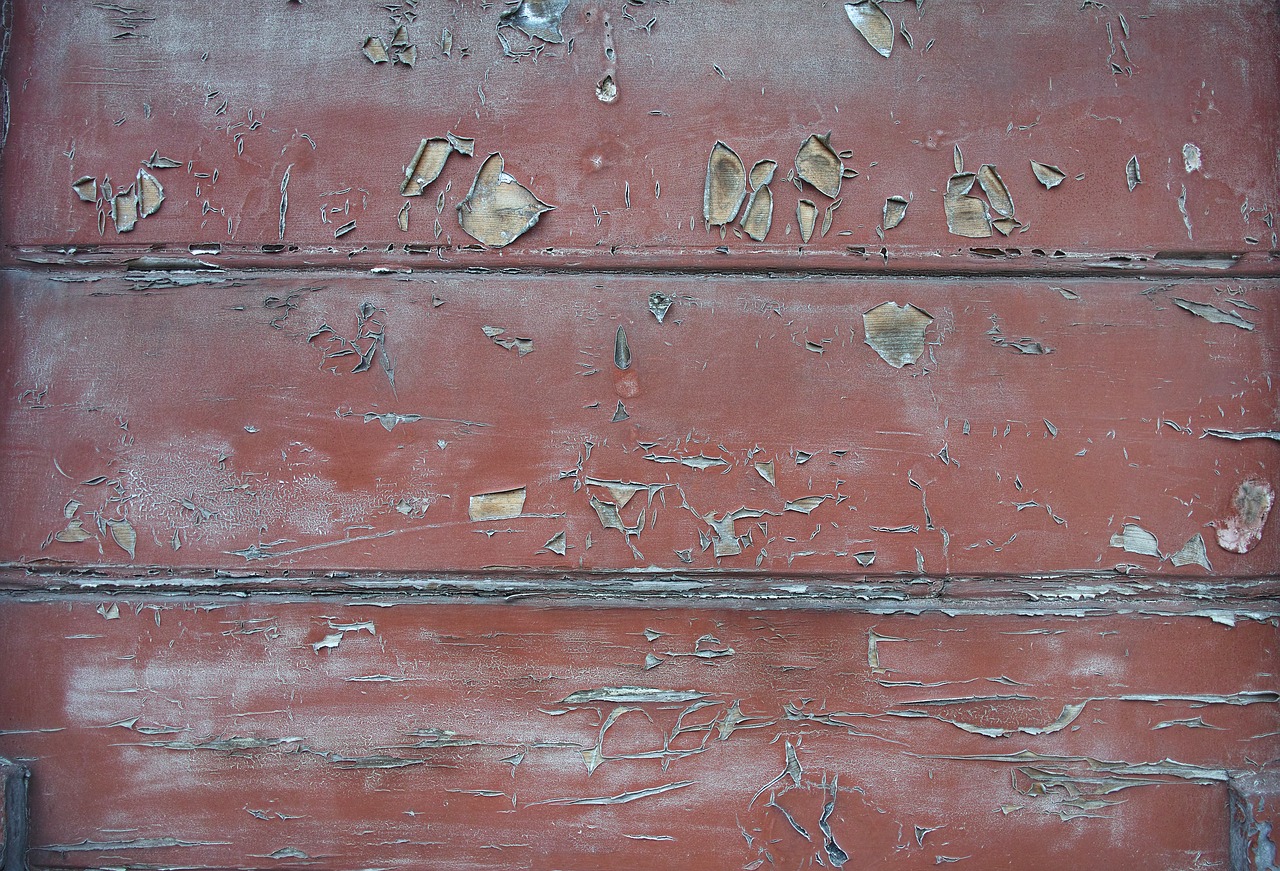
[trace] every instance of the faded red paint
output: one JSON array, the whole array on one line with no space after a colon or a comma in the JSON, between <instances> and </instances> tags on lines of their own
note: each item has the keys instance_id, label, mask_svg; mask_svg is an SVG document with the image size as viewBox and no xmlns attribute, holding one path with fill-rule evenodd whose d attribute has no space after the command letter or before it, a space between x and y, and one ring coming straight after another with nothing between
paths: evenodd
<instances>
[{"instance_id":1,"label":"faded red paint","mask_svg":"<svg viewBox=\"0 0 1280 871\"><path fill-rule=\"evenodd\" d=\"M1227 773L1276 753L1275 626L1138 616L1063 618L908 616L772 610L557 608L518 605L428 604L402 599L257 601L200 598L168 603L145 597L47 598L9 604L0 616L3 697L11 701L0 752L31 758L35 808L32 858L38 865L163 864L253 868L281 848L299 848L320 866L575 867L645 862L662 867L743 867L769 854L780 868L806 865L824 851L818 824L827 785L839 782L831 832L852 866L919 867L947 855L987 867L1057 867L1066 856L1088 856L1097 867L1175 867L1225 861L1228 848ZM576 692L622 686L696 691L701 697L676 703L567 701ZM567 804L679 783L687 785L618 805ZM123 842L173 838L191 846L72 848L80 841ZM1083 710L1059 731L1037 736L1016 731L1050 726L1070 704ZM790 743L801 767L799 784L780 776ZM1043 771L1073 776L1038 793L1033 779ZM949 758L1025 752L1040 756L994 762ZM974 734L945 721L1013 732L1007 738ZM806 841L770 803L772 797L811 835ZM877 670L868 660L871 633L891 639L876 642ZM602 724L614 718L593 760Z\"/></svg>"},{"instance_id":2,"label":"faded red paint","mask_svg":"<svg viewBox=\"0 0 1280 871\"><path fill-rule=\"evenodd\" d=\"M60 283L56 274L9 272L3 376L21 397L7 407L0 495L25 509L5 518L0 549L15 564L46 567L167 565L184 570L463 572L498 570L726 572L847 581L860 575L1026 575L1049 569L1120 582L1115 566L1197 580L1210 572L1111 546L1126 523L1141 524L1168 555L1200 533L1215 571L1226 577L1267 577L1278 561L1280 537L1269 533L1246 555L1217 545L1212 526L1229 515L1238 483L1267 469L1275 442L1202 437L1206 430L1255 431L1275 428L1275 395L1267 383L1277 328L1271 283L1231 297L1209 282L1069 281L1026 289L1014 281L967 288L948 282L609 277L603 290L594 277L309 275L305 287L295 277L199 275L190 286L145 296L134 291L152 281L105 276L90 285ZM861 314L886 299L912 302L932 315L921 360L896 370L867 346ZM357 374L360 357L321 326L355 341L361 304L376 309L395 385L378 360ZM470 496L524 486L524 516L515 521L469 521ZM1196 317L1170 301L1180 298L1251 304L1252 332ZM633 537L606 528L589 501L619 502L619 496L595 481L648 485L620 509ZM736 521L742 554L715 558L710 521L745 507L763 513ZM134 560L97 519L127 519L138 535ZM63 507L72 499L88 540L68 543L48 539L68 526ZM661 324L647 311L649 293L659 286L677 300ZM495 344L485 325L533 340L529 354ZM632 363L624 372L613 361L617 326L626 327ZM1051 352L1033 356L1001 344L1028 336ZM544 546L563 531L564 555ZM875 562L863 568L853 554L875 552ZM755 469L774 462L774 485ZM621 400L628 419L613 423Z\"/></svg>"},{"instance_id":3,"label":"faded red paint","mask_svg":"<svg viewBox=\"0 0 1280 871\"><path fill-rule=\"evenodd\" d=\"M273 3L245 19L236 3L206 4L198 28L187 10L159 6L131 18L92 4L16 3L8 70L13 110L0 193L8 204L2 235L10 256L51 257L37 246L77 246L76 261L110 258L112 249L145 254L153 243L178 253L192 243L222 243L227 254L264 264L396 262L426 269L439 254L456 265L646 269L661 264L701 268L1020 270L1076 266L1173 268L1188 255L1242 255L1238 270L1273 272L1275 243L1262 217L1278 205L1276 11L1271 4L1235 2L1208 7L1173 2L1069 8L999 3L980 11L888 4L913 39L884 60L867 47L836 4L804 13L771 4L570 4L564 23L565 46L546 46L537 60L503 58L494 32L500 10L423 3L408 32L420 55L413 69L371 64L359 51L367 35L389 36L394 25L383 4L338 12L318 3ZM486 154L501 151L509 171L557 209L500 255L470 250L453 214ZM702 198L708 153L719 138L747 160L776 159L774 228L764 244L702 228ZM1008 184L1025 231L978 241L947 235L941 200L958 143L969 170L994 163ZM845 181L830 233L801 247L795 220L797 193L784 179L804 138L828 131L859 177ZM162 209L127 234L98 233L95 207L77 199L70 184L85 175L127 183L155 149L182 167L156 171L168 193ZM441 180L413 201L408 233L396 227L403 173L421 138L451 131L476 139L476 158L452 157ZM620 97L605 105L594 94L605 68L604 17L610 17ZM910 197L907 219L880 239L876 232L886 196ZM1068 181L1045 191L1032 175L1030 160L1062 166ZM281 180L291 166L285 238L278 230ZM440 238L433 233L436 193L450 182ZM1130 193L1124 167L1138 155L1143 183ZM1197 146L1203 167L1186 172L1182 146ZM299 248L264 260L259 246L282 243ZM454 36L450 58L437 45L446 27ZM658 22L646 33L624 14ZM1184 185L1190 235L1177 204ZM352 219L357 228L336 240L333 232ZM405 244L424 246L430 256L404 254Z\"/></svg>"},{"instance_id":4,"label":"faded red paint","mask_svg":"<svg viewBox=\"0 0 1280 871\"><path fill-rule=\"evenodd\" d=\"M251 13L221 0L192 9L4 2L4 131L0 145L0 492L0 754L32 769L32 867L867 867L1267 867L1278 823L1276 639L1280 537L1253 497L1276 486L1277 244L1272 215L1280 196L1280 15L1270 4L884 5L899 33L886 60L853 28L840 4L801 12L780 4L570 3L558 45L501 32L519 58L502 54L498 6L278 3ZM763 242L703 225L707 160L721 140L746 163L775 159L773 226ZM456 212L490 152L550 210L505 249L483 248L460 228ZM948 234L943 196L960 164L1008 187L1017 225L984 239ZM799 144L825 132L849 174L834 201L788 180ZM420 141L460 135L439 177L417 198L399 192ZM101 194L161 183L160 208L119 234ZM415 65L372 64L360 50L371 36L387 44ZM819 229L802 245L796 204L814 200ZM882 229L887 197L910 201L900 225ZM1031 161L1061 167L1062 184L1043 187Z\"/></svg>"}]
</instances>

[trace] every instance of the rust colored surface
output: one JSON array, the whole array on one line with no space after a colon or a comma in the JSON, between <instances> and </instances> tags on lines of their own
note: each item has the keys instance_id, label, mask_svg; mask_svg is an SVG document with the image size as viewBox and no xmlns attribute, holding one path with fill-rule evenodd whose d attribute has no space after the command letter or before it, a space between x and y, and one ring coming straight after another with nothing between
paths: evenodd
<instances>
[{"instance_id":1,"label":"rust colored surface","mask_svg":"<svg viewBox=\"0 0 1280 871\"><path fill-rule=\"evenodd\" d=\"M211 2L192 6L0 0L0 755L31 770L31 850L15 846L16 800L6 794L4 859L38 868L919 868L1275 868L1280 800L1279 541L1273 509L1280 430L1277 204L1280 200L1280 13L1269 3L760 3L525 0L521 3Z\"/></svg>"},{"instance_id":2,"label":"rust colored surface","mask_svg":"<svg viewBox=\"0 0 1280 871\"><path fill-rule=\"evenodd\" d=\"M981 9L886 3L899 33L891 58L881 58L866 44L837 3L803 12L772 3L629 4L574 1L563 14L561 45L546 43L499 24L502 5L271 3L246 16L235 3L137 9L95 3L15 3L6 78L11 108L0 183L7 257L59 258L38 246L76 247L65 259L82 262L218 242L225 258L275 262L434 262L535 267L916 269L1187 268L1188 257L1243 271L1274 270L1272 213L1280 196L1276 8L1268 3L993 4ZM773 228L763 242L703 228L703 195L708 156L721 139L747 162L776 159ZM502 152L508 172L557 209L499 254L480 250L458 226L455 209L490 152ZM942 201L958 146L968 172L993 164L1008 186L1019 229L971 240L948 234ZM828 133L849 170L828 232L801 245L795 204L807 197L824 213L832 198L786 181L805 138ZM71 188L83 176L123 189L155 152L178 166L152 171L167 191L161 210L121 235ZM399 189L421 139L450 132L475 139L475 157L453 156L423 196L404 198ZM389 41L400 24L417 53L415 65L372 63L360 50L368 37ZM904 222L878 235L886 198L911 200ZM1066 181L1046 190L1031 171L1031 160L1061 168ZM596 88L611 70L618 98L602 103ZM1129 191L1125 166L1137 157L1142 184ZM404 201L412 200L407 232L396 225ZM287 246L276 258L261 258L262 245ZM282 186L287 188L287 219L281 231Z\"/></svg>"},{"instance_id":3,"label":"rust colored surface","mask_svg":"<svg viewBox=\"0 0 1280 871\"><path fill-rule=\"evenodd\" d=\"M0 615L5 727L0 752L28 759L34 771L33 862L43 866L321 867L811 867L847 852L847 867L923 867L953 859L975 867L1059 867L1086 858L1096 868L1230 867L1231 772L1276 754L1275 626L1250 622L1231 628L1202 620L1124 616L1090 619L901 617L827 612L544 608L518 605L424 604L396 599L308 601L163 600L80 596L12 601ZM1273 803L1252 825L1275 819Z\"/></svg>"},{"instance_id":4,"label":"rust colored surface","mask_svg":"<svg viewBox=\"0 0 1280 871\"><path fill-rule=\"evenodd\" d=\"M72 274L8 273L2 375L9 386L0 493L16 510L0 519L0 549L10 565L55 570L92 568L117 577L146 567L247 572L577 572L595 576L733 573L816 579L1018 576L1054 571L1122 581L1126 574L1250 579L1272 594L1280 544L1270 519L1248 553L1229 552L1216 541L1241 481L1269 479L1277 446L1269 437L1234 441L1211 434L1275 430L1275 285L1225 286L1220 283L876 281L618 277L309 274L306 279L230 273L149 274L79 283ZM895 369L870 346L888 327L862 316L887 300L913 304L924 335L918 361ZM1212 322L1178 307L1179 298L1214 304L1252 327ZM523 504L485 514L483 497L522 488ZM1199 535L1205 562L1175 565L1169 557ZM1157 537L1152 550L1112 539L1138 527ZM647 308L655 291L675 300L661 324ZM614 361L619 327L627 336L628 369Z\"/></svg>"}]
</instances>

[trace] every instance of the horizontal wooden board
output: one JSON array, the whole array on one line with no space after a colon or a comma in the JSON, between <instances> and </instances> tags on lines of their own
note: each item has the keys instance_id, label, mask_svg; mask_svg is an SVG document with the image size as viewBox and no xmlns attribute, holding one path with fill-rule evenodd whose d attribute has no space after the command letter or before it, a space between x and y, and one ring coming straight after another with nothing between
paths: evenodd
<instances>
[{"instance_id":1,"label":"horizontal wooden board","mask_svg":"<svg viewBox=\"0 0 1280 871\"><path fill-rule=\"evenodd\" d=\"M0 752L32 767L32 867L344 868L833 867L919 867L957 861L969 867L1227 867L1231 848L1228 798L1234 776L1256 791L1259 767L1278 753L1274 625L1118 616L1091 620L879 615L801 611L595 609L429 604L407 600L156 599L79 596L7 600L0 612ZM1236 838L1276 821L1274 800Z\"/></svg>"},{"instance_id":2,"label":"horizontal wooden board","mask_svg":"<svg viewBox=\"0 0 1280 871\"><path fill-rule=\"evenodd\" d=\"M279 2L251 10L223 0L202 4L199 17L179 5L134 10L116 4L16 2L5 75L9 97L0 181L7 255L38 256L38 245L144 253L149 245L224 247L223 257L239 259L277 245L291 262L406 254L406 244L461 264L564 265L866 269L1051 268L1100 262L1117 252L1128 265L1228 265L1275 272L1273 212L1280 196L1276 9L1266 2L1002 3L979 9L932 3L886 3L897 34L890 58L878 56L836 2L801 11L779 3L619 4L573 2L562 17L563 44L543 43L501 23L502 4ZM776 159L773 226L763 242L704 228L704 191L709 154L721 139L746 163ZM475 251L456 214L486 154L501 152L508 172L556 209L503 251ZM993 164L1009 189L1019 229L978 240L949 234L942 201L957 147L969 172ZM821 218L834 199L786 181L806 137L828 133L850 171L825 235ZM161 209L126 233L116 233L101 184L124 190L154 154L178 166L151 170L166 194ZM450 132L475 139L475 157L451 156L440 179L418 197L401 197L400 186L420 140ZM399 24L417 55L414 65L371 62L361 51L367 38L391 41ZM819 233L802 245L795 208L804 197L819 209ZM911 201L904 222L882 232L887 197ZM1066 180L1049 190L1036 180L1032 160L1060 168ZM608 74L618 88L615 102L601 102L596 89ZM86 176L100 187L83 203L71 185ZM1130 191L1125 170L1135 157L1142 182ZM402 204L411 203L406 232L396 226Z\"/></svg>"},{"instance_id":3,"label":"horizontal wooden board","mask_svg":"<svg viewBox=\"0 0 1280 871\"><path fill-rule=\"evenodd\" d=\"M1275 438L1227 439L1221 434L1275 431L1277 309L1274 283L802 279L312 273L305 277L212 272L86 276L9 271L4 277L0 371L10 391L2 416L0 554L10 567L102 570L121 576L153 571L469 573L498 571L612 576L715 572L825 580L1117 573L1200 580L1273 577L1280 549L1272 517L1249 553L1230 553L1217 543L1242 483L1274 488ZM895 369L869 345L886 310L917 331L919 360ZM1168 559L1198 536L1205 546L1204 564ZM673 300L662 324L648 309L653 292ZM629 369L616 366L618 329L625 331Z\"/></svg>"}]
</instances>

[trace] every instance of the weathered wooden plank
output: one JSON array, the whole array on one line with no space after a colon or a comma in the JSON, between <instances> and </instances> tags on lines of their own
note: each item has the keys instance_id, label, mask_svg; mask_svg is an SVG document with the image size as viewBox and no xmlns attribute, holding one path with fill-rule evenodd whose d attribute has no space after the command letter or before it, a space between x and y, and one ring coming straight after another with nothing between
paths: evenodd
<instances>
[{"instance_id":1,"label":"weathered wooden plank","mask_svg":"<svg viewBox=\"0 0 1280 871\"><path fill-rule=\"evenodd\" d=\"M0 757L0 786L2 793L0 801L0 868L4 871L25 871L28 845L29 813L27 794L29 771L25 767Z\"/></svg>"},{"instance_id":2,"label":"weathered wooden plank","mask_svg":"<svg viewBox=\"0 0 1280 871\"><path fill-rule=\"evenodd\" d=\"M1276 202L1280 195L1280 14L1272 3L886 4L888 31L854 29L877 5L570 3L561 21L533 21L535 4L205 3L198 8L0 1L0 379L0 744L0 753L33 769L33 867L921 867L1261 867L1275 860L1277 734L1275 520L1257 519L1276 484ZM750 224L739 178L765 157L780 165ZM807 140L820 165L793 187L797 149ZM722 169L707 203L707 159L718 140ZM813 237L801 240L799 200L813 200ZM699 597L763 610L691 608ZM489 606L450 592L522 599Z\"/></svg>"},{"instance_id":3,"label":"weathered wooden plank","mask_svg":"<svg viewBox=\"0 0 1280 871\"><path fill-rule=\"evenodd\" d=\"M840 3L801 11L786 3L571 4L563 16L559 45L499 25L502 5L272 3L251 12L226 1L131 10L110 4L17 2L5 74L12 106L0 174L5 256L51 257L37 246L76 247L72 260L221 245L225 259L261 255L263 245L288 246L280 256L296 263L411 258L404 246L465 264L834 269L1051 269L1084 264L1171 269L1189 263L1275 272L1272 215L1280 188L1276 8L1266 3L995 4L981 9L887 3L897 35L891 58L881 58L850 23ZM455 212L490 152L502 152L508 172L556 209L503 251L472 251ZM760 241L703 227L707 157L720 139L746 162L777 160L772 230ZM969 172L992 164L1011 193L1016 230L977 239L949 234L943 200L957 147ZM807 184L800 192L787 181L805 138L828 133L849 170L827 233L820 232L830 198ZM147 169L164 188L163 206L124 234L116 232L102 185L125 191L155 154L178 165ZM420 140L449 132L475 139L475 158L455 154L421 197L399 192ZM392 55L413 45L415 64L372 63L361 50L368 38L381 39ZM800 198L816 203L819 230L803 245L796 210ZM1062 168L1066 180L1049 190L1032 174L1032 160ZM905 221L882 231L887 197L910 200ZM596 96L606 74L618 90L612 103ZM1126 167L1136 157L1141 183L1130 191ZM91 181L83 203L72 187L81 177ZM407 28L401 49L388 45L400 25ZM410 202L407 232L396 220ZM984 207L997 219L1003 200Z\"/></svg>"},{"instance_id":4,"label":"weathered wooden plank","mask_svg":"<svg viewBox=\"0 0 1280 871\"><path fill-rule=\"evenodd\" d=\"M432 604L406 599L165 599L43 595L0 607L1 753L26 760L33 770L33 865L37 867L561 867L830 867L845 852L850 866L918 867L957 858L974 867L1226 866L1230 848L1229 772L1244 782L1278 751L1273 624L1116 616L1089 620L881 615L803 611L595 609Z\"/></svg>"},{"instance_id":5,"label":"weathered wooden plank","mask_svg":"<svg viewBox=\"0 0 1280 871\"><path fill-rule=\"evenodd\" d=\"M1273 283L771 279L313 273L299 277L220 273L111 276L6 272L0 369L9 388L0 461L0 554L11 567L96 568L125 577L168 565L181 571L461 573L504 571L662 577L712 571L837 582L864 577L1023 577L1061 572L1116 579L1126 572L1189 580L1273 577L1280 547L1271 519L1248 554L1222 547L1238 487L1274 488L1275 437L1232 440L1215 434L1275 432L1276 297ZM873 349L884 313L893 314L915 362L896 369ZM1199 318L1175 301L1191 300L1236 324ZM649 310L651 292L674 300L661 324ZM618 330L624 330L629 369L616 362Z\"/></svg>"}]
</instances>

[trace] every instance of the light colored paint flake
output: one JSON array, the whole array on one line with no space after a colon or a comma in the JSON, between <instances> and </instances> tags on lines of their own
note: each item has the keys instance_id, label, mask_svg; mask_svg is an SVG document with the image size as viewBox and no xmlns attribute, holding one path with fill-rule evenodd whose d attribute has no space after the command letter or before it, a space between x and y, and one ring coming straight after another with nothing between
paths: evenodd
<instances>
[{"instance_id":1,"label":"light colored paint flake","mask_svg":"<svg viewBox=\"0 0 1280 871\"><path fill-rule=\"evenodd\" d=\"M1191 173L1202 169L1202 154L1200 148L1196 145L1192 143L1187 143L1182 146L1182 155L1186 172Z\"/></svg>"},{"instance_id":2,"label":"light colored paint flake","mask_svg":"<svg viewBox=\"0 0 1280 871\"><path fill-rule=\"evenodd\" d=\"M930 314L910 304L900 305L889 300L864 313L865 342L889 365L899 368L915 363L924 352L926 327L934 320Z\"/></svg>"},{"instance_id":3,"label":"light colored paint flake","mask_svg":"<svg viewBox=\"0 0 1280 871\"><path fill-rule=\"evenodd\" d=\"M1152 556L1159 558L1161 557L1156 536L1139 525L1133 524L1125 524L1121 532L1112 535L1109 546L1116 548L1120 548L1130 553Z\"/></svg>"},{"instance_id":4,"label":"light colored paint flake","mask_svg":"<svg viewBox=\"0 0 1280 871\"><path fill-rule=\"evenodd\" d=\"M469 502L469 517L472 522L509 519L520 516L523 510L526 498L526 488L520 487L507 490L475 495L471 496Z\"/></svg>"}]
</instances>

